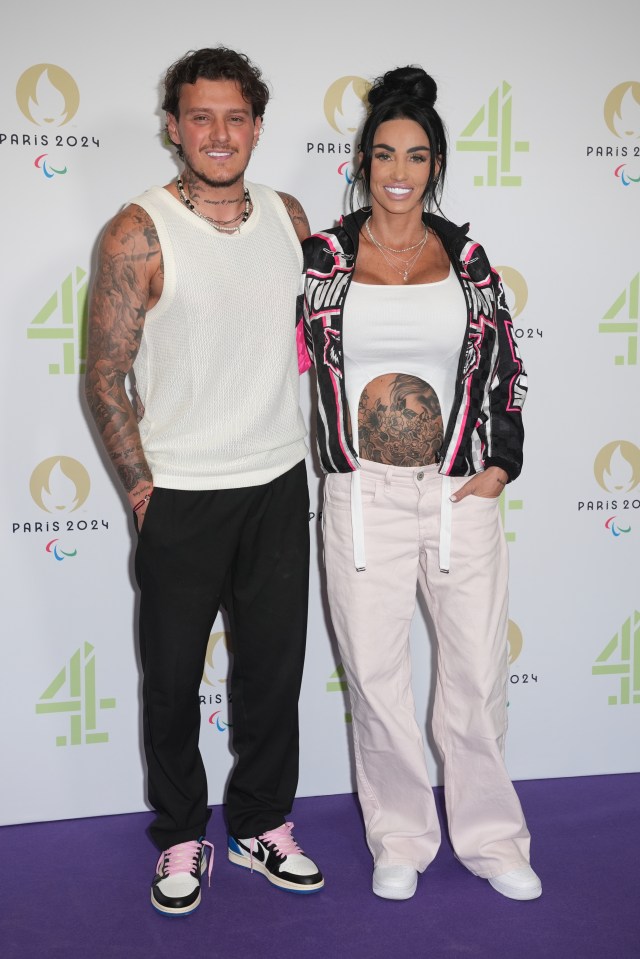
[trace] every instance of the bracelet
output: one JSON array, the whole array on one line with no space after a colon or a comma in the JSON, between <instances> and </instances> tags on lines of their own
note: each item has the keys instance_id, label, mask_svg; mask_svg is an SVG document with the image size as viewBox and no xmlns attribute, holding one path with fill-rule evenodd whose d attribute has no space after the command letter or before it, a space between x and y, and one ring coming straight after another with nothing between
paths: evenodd
<instances>
[{"instance_id":1,"label":"bracelet","mask_svg":"<svg viewBox=\"0 0 640 959\"><path fill-rule=\"evenodd\" d=\"M133 506L133 512L137 512L144 506L148 503L151 497L151 493L147 493L138 503Z\"/></svg>"}]
</instances>

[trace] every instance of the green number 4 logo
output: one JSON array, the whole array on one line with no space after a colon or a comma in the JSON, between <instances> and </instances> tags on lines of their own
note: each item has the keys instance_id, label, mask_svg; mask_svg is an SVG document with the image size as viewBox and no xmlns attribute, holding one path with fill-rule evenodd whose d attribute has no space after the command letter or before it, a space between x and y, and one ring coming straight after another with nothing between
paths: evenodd
<instances>
[{"instance_id":1,"label":"green number 4 logo","mask_svg":"<svg viewBox=\"0 0 640 959\"><path fill-rule=\"evenodd\" d=\"M41 695L40 700L36 705L36 714L69 713L70 734L56 737L56 746L103 743L108 741L108 732L97 732L97 709L114 709L117 701L112 698L96 699L96 672L94 647L85 641L83 648L77 650Z\"/></svg>"},{"instance_id":2,"label":"green number 4 logo","mask_svg":"<svg viewBox=\"0 0 640 959\"><path fill-rule=\"evenodd\" d=\"M633 279L628 287L624 289L603 317L604 322L599 324L599 333L614 333L627 335L627 355L621 354L614 356L614 365L638 365L638 339L640 312L640 272ZM627 311L627 316L624 315L624 307Z\"/></svg>"},{"instance_id":3,"label":"green number 4 logo","mask_svg":"<svg viewBox=\"0 0 640 959\"><path fill-rule=\"evenodd\" d=\"M345 675L345 671L343 665L339 664L336 670L330 675L329 680L326 685L326 692L339 692L343 693L348 692L348 687ZM345 712L345 723L352 723L352 716L350 712Z\"/></svg>"},{"instance_id":4,"label":"green number 4 logo","mask_svg":"<svg viewBox=\"0 0 640 959\"><path fill-rule=\"evenodd\" d=\"M505 538L507 542L515 542L516 538L516 533L507 529L507 510L514 510L519 511L523 509L523 501L520 499L508 499L504 490L499 499L499 508L503 526L505 533Z\"/></svg>"},{"instance_id":5,"label":"green number 4 logo","mask_svg":"<svg viewBox=\"0 0 640 959\"><path fill-rule=\"evenodd\" d=\"M620 696L612 695L608 697L608 705L624 705L640 703L640 612L634 611L632 627L632 617L628 618L598 656L592 668L593 675L620 675Z\"/></svg>"},{"instance_id":6,"label":"green number 4 logo","mask_svg":"<svg viewBox=\"0 0 640 959\"><path fill-rule=\"evenodd\" d=\"M512 139L512 103L511 86L503 81L492 93L461 133L456 145L457 151L487 153L487 176L478 175L474 177L474 186L522 186L522 177L512 173L512 152L529 152L529 142Z\"/></svg>"}]
</instances>

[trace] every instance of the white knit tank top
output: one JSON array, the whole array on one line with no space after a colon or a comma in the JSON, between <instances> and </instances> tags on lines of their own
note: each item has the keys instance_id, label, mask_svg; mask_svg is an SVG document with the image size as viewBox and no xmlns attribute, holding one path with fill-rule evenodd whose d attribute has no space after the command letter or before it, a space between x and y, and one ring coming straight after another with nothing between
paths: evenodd
<instances>
[{"instance_id":1,"label":"white knit tank top","mask_svg":"<svg viewBox=\"0 0 640 959\"><path fill-rule=\"evenodd\" d=\"M165 189L157 186L131 201L146 210L156 226L164 263L164 288L158 303L147 313L139 352L134 364L136 388L145 410L139 428L144 451L156 486L187 490L229 489L265 484L282 474L306 457L306 431L299 407L299 381L295 332L295 308L302 263L300 246L281 198L268 187L247 183L253 202L253 213L239 234L223 235L184 206Z\"/></svg>"}]
</instances>

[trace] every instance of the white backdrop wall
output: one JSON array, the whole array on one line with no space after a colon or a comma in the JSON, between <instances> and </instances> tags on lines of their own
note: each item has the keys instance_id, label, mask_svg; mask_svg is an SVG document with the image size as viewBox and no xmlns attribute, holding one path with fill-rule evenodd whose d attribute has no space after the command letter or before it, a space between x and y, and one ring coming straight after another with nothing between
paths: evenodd
<instances>
[{"instance_id":1,"label":"white backdrop wall","mask_svg":"<svg viewBox=\"0 0 640 959\"><path fill-rule=\"evenodd\" d=\"M85 6L64 0L49 7L14 6L4 17L0 87L0 155L3 173L2 394L2 716L0 820L5 823L133 811L145 807L139 724L139 672L135 642L136 597L132 577L132 524L81 402L86 291L101 228L128 198L176 176L176 161L161 139L160 80L167 66L189 49L223 43L246 52L261 66L273 89L262 139L250 166L250 179L293 193L303 202L314 230L330 224L342 211L365 81L393 66L420 62L436 77L452 150L445 210L452 220L468 221L507 283L531 387L524 417L527 431L524 474L503 495L502 511L512 559L509 769L515 779L634 771L639 769L640 639L638 548L640 533L639 313L640 87L637 42L640 15L636 0L620 0L616 6L571 2L508 6L498 2L435 4L407 0L399 11L377 0L365 5L250 2L223 10L198 0L181 9L163 0L135 5L113 0L92 26ZM348 709L340 667L323 603L318 534L319 476L310 455L312 559L308 656L302 696L300 795L342 792L352 788ZM225 623L219 619L212 635L202 686L202 738L213 804L221 801L233 758L230 750ZM433 648L421 609L412 628L417 712L426 729L432 686ZM310 414L310 382L302 383L304 409ZM437 780L441 771L428 743L430 770Z\"/></svg>"}]
</instances>

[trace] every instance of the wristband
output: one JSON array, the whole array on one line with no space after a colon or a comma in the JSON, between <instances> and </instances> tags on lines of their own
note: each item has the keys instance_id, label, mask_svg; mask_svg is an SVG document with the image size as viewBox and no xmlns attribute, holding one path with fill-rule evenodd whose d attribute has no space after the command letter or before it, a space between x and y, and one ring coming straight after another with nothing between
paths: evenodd
<instances>
[{"instance_id":1,"label":"wristband","mask_svg":"<svg viewBox=\"0 0 640 959\"><path fill-rule=\"evenodd\" d=\"M137 512L147 504L151 498L151 494L147 493L138 503L133 506L133 512Z\"/></svg>"}]
</instances>

